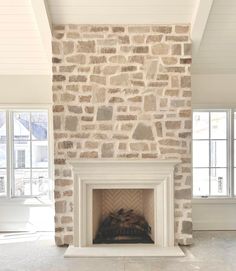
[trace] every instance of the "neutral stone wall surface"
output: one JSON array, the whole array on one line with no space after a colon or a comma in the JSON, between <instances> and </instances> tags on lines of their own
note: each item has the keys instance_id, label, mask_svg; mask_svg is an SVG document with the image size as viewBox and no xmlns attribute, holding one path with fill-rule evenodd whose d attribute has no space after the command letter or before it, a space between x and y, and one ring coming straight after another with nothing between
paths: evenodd
<instances>
[{"instance_id":1,"label":"neutral stone wall surface","mask_svg":"<svg viewBox=\"0 0 236 271\"><path fill-rule=\"evenodd\" d=\"M176 168L175 177L175 214L176 240L181 244L189 244L192 240L191 195L191 156L190 152L191 138L191 79L190 75L191 55L191 44L188 25L156 25L130 26L120 25L116 26L108 25L55 25L53 33L53 78L55 165L55 203L56 243L60 245L72 243L73 237L73 173L68 163L71 159L86 158L125 158L129 159L142 158L160 159L165 158L180 158L183 162Z\"/></svg>"}]
</instances>

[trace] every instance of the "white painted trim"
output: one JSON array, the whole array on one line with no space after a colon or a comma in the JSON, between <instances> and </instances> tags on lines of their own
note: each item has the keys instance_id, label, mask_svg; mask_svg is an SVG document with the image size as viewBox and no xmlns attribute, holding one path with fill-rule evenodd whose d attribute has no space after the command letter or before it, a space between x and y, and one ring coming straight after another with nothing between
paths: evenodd
<instances>
[{"instance_id":1,"label":"white painted trim","mask_svg":"<svg viewBox=\"0 0 236 271\"><path fill-rule=\"evenodd\" d=\"M195 11L192 18L192 23L191 34L193 45L193 52L192 50L193 57L196 56L197 53L201 44L202 39L204 34L207 22L214 0L198 0L196 6Z\"/></svg>"},{"instance_id":2,"label":"white painted trim","mask_svg":"<svg viewBox=\"0 0 236 271\"><path fill-rule=\"evenodd\" d=\"M216 205L214 204L227 205L236 204L236 198L232 198L226 197L228 198L210 198L204 199L198 198L200 199L195 198L192 200L192 204L195 205L209 205L211 204Z\"/></svg>"},{"instance_id":3,"label":"white painted trim","mask_svg":"<svg viewBox=\"0 0 236 271\"><path fill-rule=\"evenodd\" d=\"M13 221L9 222L0 222L0 232L21 232L36 231L35 226L28 222L22 221L23 222L16 221Z\"/></svg>"},{"instance_id":4,"label":"white painted trim","mask_svg":"<svg viewBox=\"0 0 236 271\"><path fill-rule=\"evenodd\" d=\"M65 258L91 257L163 257L168 256L181 257L185 256L184 252L177 246L174 247L160 248L151 247L150 245L144 245L140 246L134 245L126 245L126 247L117 245L116 246L112 245L114 246L108 246L102 247L104 246L94 247L88 247L80 248L72 246L69 246L64 255Z\"/></svg>"},{"instance_id":5,"label":"white painted trim","mask_svg":"<svg viewBox=\"0 0 236 271\"><path fill-rule=\"evenodd\" d=\"M212 222L200 220L198 221L193 223L193 230L204 231L215 231L213 230L220 231L235 231L236 229L236 221L216 221L212 221Z\"/></svg>"},{"instance_id":6,"label":"white painted trim","mask_svg":"<svg viewBox=\"0 0 236 271\"><path fill-rule=\"evenodd\" d=\"M46 55L47 60L49 65L49 72L51 75L51 60L52 56L51 41L51 36L52 36L50 23L51 25L50 19L48 15L49 14L46 6L46 2L43 0L31 0L31 4L33 11L34 15L38 28L44 48Z\"/></svg>"},{"instance_id":7,"label":"white painted trim","mask_svg":"<svg viewBox=\"0 0 236 271\"><path fill-rule=\"evenodd\" d=\"M48 23L50 28L51 33L52 35L52 26L53 28L52 24L53 25L51 16L49 7L48 2L48 0L43 0L44 2L45 9L47 14Z\"/></svg>"},{"instance_id":8,"label":"white painted trim","mask_svg":"<svg viewBox=\"0 0 236 271\"><path fill-rule=\"evenodd\" d=\"M4 198L0 198L0 205L3 206L10 207L19 206L36 207L48 207L53 206L53 201L49 200L42 200L35 198L6 198L2 197Z\"/></svg>"},{"instance_id":9,"label":"white painted trim","mask_svg":"<svg viewBox=\"0 0 236 271\"><path fill-rule=\"evenodd\" d=\"M197 111L198 110L209 110L213 109L218 110L228 110L236 108L236 104L213 104L207 103L207 102L206 100L206 104L194 104L192 105L192 109Z\"/></svg>"},{"instance_id":10,"label":"white painted trim","mask_svg":"<svg viewBox=\"0 0 236 271\"><path fill-rule=\"evenodd\" d=\"M174 187L173 174L175 165L181 162L178 160L157 160L151 159L145 160L133 159L135 160L112 159L82 159L69 162L73 167L73 171L75 176L74 183L74 246L78 249L82 248L82 252L76 255L79 257L83 255L83 250L87 256L88 249L92 248L90 256L93 256L95 246L92 241L92 193L93 189L154 189L154 200L156 203L155 214L156 220L154 224L155 232L154 237L156 237L150 251L155 251L154 254L161 248L174 248ZM126 257L128 255L126 249L128 245L123 245L123 250L126 251ZM115 251L112 255L117 257L120 252ZM101 253L100 245L96 246L99 250L97 256ZM66 255L72 254L70 250ZM140 252L138 252L134 255L138 256ZM111 247L105 245L104 248ZM132 251L129 256L133 256ZM147 246L138 245L142 247ZM145 254L144 256L149 256Z\"/></svg>"}]
</instances>

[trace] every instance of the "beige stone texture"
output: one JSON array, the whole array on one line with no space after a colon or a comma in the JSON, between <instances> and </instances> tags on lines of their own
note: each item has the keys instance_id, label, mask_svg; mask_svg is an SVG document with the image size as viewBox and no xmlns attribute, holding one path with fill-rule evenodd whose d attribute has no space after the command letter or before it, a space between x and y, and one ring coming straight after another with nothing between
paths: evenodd
<instances>
[{"instance_id":1,"label":"beige stone texture","mask_svg":"<svg viewBox=\"0 0 236 271\"><path fill-rule=\"evenodd\" d=\"M182 161L175 169L175 207L176 241L182 244L191 244L192 232L191 205L191 81L190 73L191 57L191 41L189 35L189 25L54 25L52 46L53 56L53 111L55 167L55 215L56 241L57 245L73 243L73 172L69 163L71 159L113 158L134 159L155 159L176 158Z\"/></svg>"}]
</instances>

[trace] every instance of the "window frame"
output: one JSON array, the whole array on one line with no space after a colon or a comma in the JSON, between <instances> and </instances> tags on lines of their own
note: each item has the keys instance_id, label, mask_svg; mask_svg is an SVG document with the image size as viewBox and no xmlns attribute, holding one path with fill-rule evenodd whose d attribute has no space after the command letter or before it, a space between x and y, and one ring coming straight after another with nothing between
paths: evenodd
<instances>
[{"instance_id":1,"label":"window frame","mask_svg":"<svg viewBox=\"0 0 236 271\"><path fill-rule=\"evenodd\" d=\"M226 126L227 124L226 137L227 146L226 144L227 158L227 171L226 169L227 175L227 195L218 195L210 196L212 195L204 196L197 196L193 194L193 188L192 190L192 194L193 202L213 202L217 203L218 201L225 200L225 199L231 201L236 199L236 195L234 193L234 188L235 184L234 179L234 114L236 110L232 108L217 107L196 107L192 109L192 118L194 112L226 112L227 115ZM209 160L209 168L211 167L210 162L210 157ZM192 144L194 140L193 136L192 135ZM209 120L209 130L211 124ZM192 185L193 183L193 173L192 175ZM194 168L193 163L192 165L192 171ZM193 159L193 150L192 152L192 161ZM211 140L209 137L209 144ZM210 152L210 145L209 147L209 154Z\"/></svg>"},{"instance_id":2,"label":"window frame","mask_svg":"<svg viewBox=\"0 0 236 271\"><path fill-rule=\"evenodd\" d=\"M54 167L53 162L53 145L52 140L53 136L52 121L52 106L48 104L43 105L0 105L0 111L6 112L6 156L7 154L6 163L6 176L7 174L6 196L0 196L0 203L9 203L15 202L27 204L32 205L51 205L53 198L53 190L54 186L53 179L53 171ZM13 118L13 112L25 112L27 111L32 112L46 111L48 118L48 175L49 183L50 195L48 199L44 199L39 196L30 195L16 196L14 194L14 146L13 148L14 142L14 134L13 127L14 129Z\"/></svg>"}]
</instances>

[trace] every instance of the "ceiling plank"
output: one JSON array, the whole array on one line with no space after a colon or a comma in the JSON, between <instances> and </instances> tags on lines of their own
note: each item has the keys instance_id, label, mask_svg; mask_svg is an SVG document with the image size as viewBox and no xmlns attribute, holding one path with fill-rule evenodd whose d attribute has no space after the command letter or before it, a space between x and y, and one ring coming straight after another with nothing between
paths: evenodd
<instances>
[{"instance_id":1,"label":"ceiling plank","mask_svg":"<svg viewBox=\"0 0 236 271\"><path fill-rule=\"evenodd\" d=\"M206 26L209 15L213 4L214 0L198 0L197 4L196 5L195 11L193 15L192 22L191 36L193 44L193 57L196 55L199 49Z\"/></svg>"},{"instance_id":2,"label":"ceiling plank","mask_svg":"<svg viewBox=\"0 0 236 271\"><path fill-rule=\"evenodd\" d=\"M51 38L52 34L51 29L51 21L50 19L46 0L31 0L31 4L36 22L37 24L41 39L42 43L43 44L47 59L48 62L51 63L52 52L51 49Z\"/></svg>"}]
</instances>

